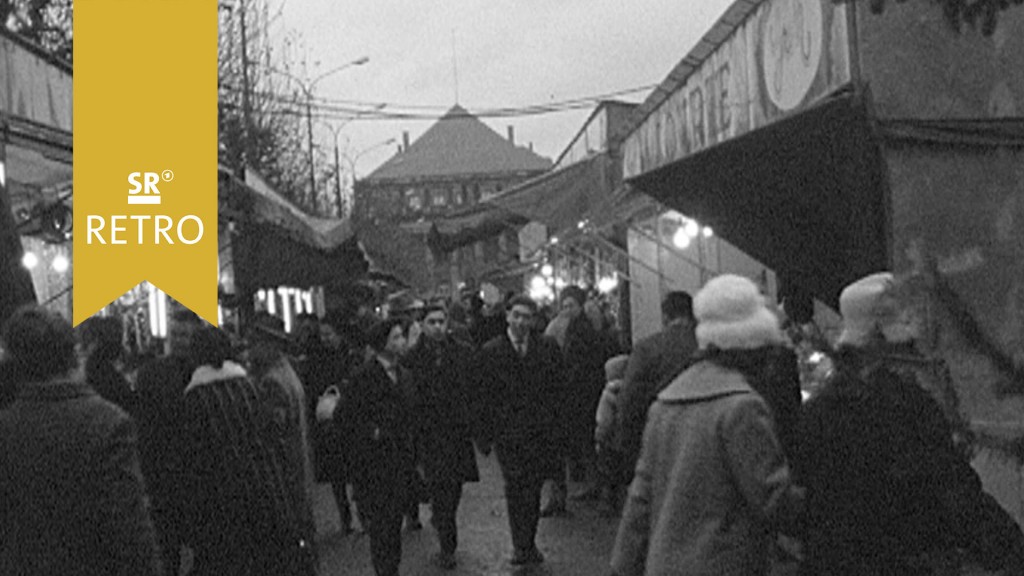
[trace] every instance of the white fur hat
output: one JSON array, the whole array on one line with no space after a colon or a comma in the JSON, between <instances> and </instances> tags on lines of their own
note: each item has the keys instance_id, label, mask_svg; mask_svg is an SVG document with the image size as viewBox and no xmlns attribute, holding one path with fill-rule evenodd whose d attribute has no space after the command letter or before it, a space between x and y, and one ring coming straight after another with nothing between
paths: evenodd
<instances>
[{"instance_id":1,"label":"white fur hat","mask_svg":"<svg viewBox=\"0 0 1024 576\"><path fill-rule=\"evenodd\" d=\"M785 340L778 319L766 306L765 300L754 283L748 279L740 276L726 274L712 279L698 292L693 301L694 315L698 323L695 333L700 348L704 349L712 345L720 349L752 349L767 345L781 343Z\"/></svg>"},{"instance_id":2,"label":"white fur hat","mask_svg":"<svg viewBox=\"0 0 1024 576\"><path fill-rule=\"evenodd\" d=\"M873 336L880 335L886 340L892 342L901 342L911 339L913 335L913 328L900 313L895 294L897 282L889 271L870 275L860 279L844 288L840 296L840 311L843 318L843 330L837 340L837 345L863 346L868 343Z\"/></svg>"}]
</instances>

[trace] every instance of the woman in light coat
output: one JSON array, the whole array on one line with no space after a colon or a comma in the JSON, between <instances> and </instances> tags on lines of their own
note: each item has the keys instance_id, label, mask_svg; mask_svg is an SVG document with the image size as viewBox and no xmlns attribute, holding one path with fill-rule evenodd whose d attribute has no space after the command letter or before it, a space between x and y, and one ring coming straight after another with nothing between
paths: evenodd
<instances>
[{"instance_id":1,"label":"woman in light coat","mask_svg":"<svg viewBox=\"0 0 1024 576\"><path fill-rule=\"evenodd\" d=\"M620 576L715 575L749 576L767 574L774 526L795 515L799 497L790 480L790 471L776 435L770 407L750 383L766 370L771 355L764 352L783 341L778 321L766 307L755 285L745 278L727 275L712 279L694 299L697 338L703 357L662 391L649 412L642 450L629 493L612 558L613 571Z\"/></svg>"}]
</instances>

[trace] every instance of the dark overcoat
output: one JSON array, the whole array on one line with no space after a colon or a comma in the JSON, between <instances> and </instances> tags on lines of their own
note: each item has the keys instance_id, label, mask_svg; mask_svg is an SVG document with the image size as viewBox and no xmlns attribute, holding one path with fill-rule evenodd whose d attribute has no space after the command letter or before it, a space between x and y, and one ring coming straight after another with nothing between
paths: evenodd
<instances>
[{"instance_id":1,"label":"dark overcoat","mask_svg":"<svg viewBox=\"0 0 1024 576\"><path fill-rule=\"evenodd\" d=\"M0 574L15 576L65 576L102 574L155 575L160 573L158 550L144 492L144 484L139 465L135 427L129 416L82 383L67 381L24 384L15 401L0 416Z\"/></svg>"},{"instance_id":2,"label":"dark overcoat","mask_svg":"<svg viewBox=\"0 0 1024 576\"><path fill-rule=\"evenodd\" d=\"M670 324L663 330L647 337L636 343L630 356L619 397L619 408L613 441L617 448L630 457L630 470L639 453L648 410L658 393L690 364L697 347L693 326L679 322Z\"/></svg>"},{"instance_id":3,"label":"dark overcoat","mask_svg":"<svg viewBox=\"0 0 1024 576\"><path fill-rule=\"evenodd\" d=\"M416 393L414 411L418 426L414 434L418 447L417 451L427 482L467 482L480 480L472 440L476 426L473 418L478 372L472 348L449 337L439 343L423 337L404 360L411 373Z\"/></svg>"},{"instance_id":4,"label":"dark overcoat","mask_svg":"<svg viewBox=\"0 0 1024 576\"><path fill-rule=\"evenodd\" d=\"M521 358L506 333L487 342L481 350L482 378L481 390L486 401L481 407L487 423L483 429L485 442L492 441L506 478L517 475L554 474L560 469L559 457L565 413L566 397L566 377L562 362L562 352L552 339L531 335L525 356Z\"/></svg>"},{"instance_id":5,"label":"dark overcoat","mask_svg":"<svg viewBox=\"0 0 1024 576\"><path fill-rule=\"evenodd\" d=\"M413 428L413 416L409 396L400 384L410 377L407 371L399 367L397 384L393 382L380 362L374 356L358 368L342 390L341 397L333 415L333 421L343 441L351 480L358 491L364 495L371 491L375 496L398 495L408 487L408 481L414 465Z\"/></svg>"},{"instance_id":6,"label":"dark overcoat","mask_svg":"<svg viewBox=\"0 0 1024 576\"><path fill-rule=\"evenodd\" d=\"M952 547L954 525L942 496L960 481L956 475L965 468L957 465L958 456L952 442L952 433L937 404L915 383L880 364L860 372L855 365L839 362L839 369L821 391L804 405L793 464L800 483L807 487L807 516L806 559L802 574L900 574L899 564L909 557Z\"/></svg>"}]
</instances>

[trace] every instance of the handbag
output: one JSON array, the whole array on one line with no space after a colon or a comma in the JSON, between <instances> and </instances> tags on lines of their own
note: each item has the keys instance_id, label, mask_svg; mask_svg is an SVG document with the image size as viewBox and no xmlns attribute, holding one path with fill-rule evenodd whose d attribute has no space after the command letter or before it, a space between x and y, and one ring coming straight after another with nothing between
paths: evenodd
<instances>
[{"instance_id":1,"label":"handbag","mask_svg":"<svg viewBox=\"0 0 1024 576\"><path fill-rule=\"evenodd\" d=\"M332 385L325 390L318 399L315 412L317 421L321 423L331 420L340 400L340 392L337 386Z\"/></svg>"}]
</instances>

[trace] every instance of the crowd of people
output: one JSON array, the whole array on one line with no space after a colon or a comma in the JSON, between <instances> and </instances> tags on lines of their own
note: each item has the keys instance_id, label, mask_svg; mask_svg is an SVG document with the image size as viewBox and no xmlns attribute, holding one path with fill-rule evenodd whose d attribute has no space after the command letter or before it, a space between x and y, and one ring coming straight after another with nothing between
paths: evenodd
<instances>
[{"instance_id":1,"label":"crowd of people","mask_svg":"<svg viewBox=\"0 0 1024 576\"><path fill-rule=\"evenodd\" d=\"M317 572L317 539L312 507L315 484L330 482L344 532L365 531L377 576L398 576L402 555L402 529L420 529L420 504L429 503L438 546L432 562L444 570L457 566L458 511L465 483L479 481L478 454L496 456L503 477L513 566L544 563L536 534L541 517L567 514L569 498L595 501L607 515L622 515L609 569L618 576L685 574L765 574L780 560L799 562L801 574L954 574L963 554L993 569L1024 570L1024 537L1012 519L984 492L936 402L891 358L913 353L913 335L897 305L892 274L876 274L849 286L839 298L845 327L832 353L833 373L808 401L802 398L799 361L781 320L751 280L729 274L710 280L695 296L671 291L662 302L663 329L627 348L599 299L576 286L561 290L555 311L515 293L487 311L475 293L455 303L436 301L387 314L304 316L287 335L279 319L263 313L250 321L243 339L206 324L186 309L174 313L166 354L126 371L118 320L96 316L74 331L64 319L37 306L20 309L4 326L0 394L0 574L179 574L187 547L193 575L309 575Z\"/></svg>"}]
</instances>

